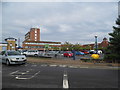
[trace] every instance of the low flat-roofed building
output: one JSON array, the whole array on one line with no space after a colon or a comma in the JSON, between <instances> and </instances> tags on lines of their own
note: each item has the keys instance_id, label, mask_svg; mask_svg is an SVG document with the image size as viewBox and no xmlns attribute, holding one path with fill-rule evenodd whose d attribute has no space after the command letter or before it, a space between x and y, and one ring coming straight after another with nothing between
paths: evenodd
<instances>
[{"instance_id":1,"label":"low flat-roofed building","mask_svg":"<svg viewBox=\"0 0 120 90\"><path fill-rule=\"evenodd\" d=\"M59 50L61 47L61 42L57 42L45 41L23 41L23 45L22 43L23 47L23 49L28 50L45 50L46 48L50 50Z\"/></svg>"},{"instance_id":2,"label":"low flat-roofed building","mask_svg":"<svg viewBox=\"0 0 120 90\"><path fill-rule=\"evenodd\" d=\"M8 43L0 43L0 51L7 50L7 47Z\"/></svg>"}]
</instances>

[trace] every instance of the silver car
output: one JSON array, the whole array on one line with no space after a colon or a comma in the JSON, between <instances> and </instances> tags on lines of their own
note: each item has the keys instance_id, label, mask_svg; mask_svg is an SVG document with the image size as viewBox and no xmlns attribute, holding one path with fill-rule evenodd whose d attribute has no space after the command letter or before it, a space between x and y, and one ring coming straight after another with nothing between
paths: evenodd
<instances>
[{"instance_id":1,"label":"silver car","mask_svg":"<svg viewBox=\"0 0 120 90\"><path fill-rule=\"evenodd\" d=\"M21 55L20 52L11 50L9 51L2 51L0 54L0 58L2 61L2 63L4 63L8 65L13 64L25 64L27 60L25 55Z\"/></svg>"}]
</instances>

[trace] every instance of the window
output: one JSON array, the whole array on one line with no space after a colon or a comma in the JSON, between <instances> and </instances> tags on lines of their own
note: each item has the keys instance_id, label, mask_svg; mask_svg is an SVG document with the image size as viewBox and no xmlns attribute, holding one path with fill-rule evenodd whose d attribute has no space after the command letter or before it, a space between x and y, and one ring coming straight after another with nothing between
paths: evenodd
<instances>
[{"instance_id":1,"label":"window","mask_svg":"<svg viewBox=\"0 0 120 90\"><path fill-rule=\"evenodd\" d=\"M37 33L37 30L35 30L35 33Z\"/></svg>"}]
</instances>

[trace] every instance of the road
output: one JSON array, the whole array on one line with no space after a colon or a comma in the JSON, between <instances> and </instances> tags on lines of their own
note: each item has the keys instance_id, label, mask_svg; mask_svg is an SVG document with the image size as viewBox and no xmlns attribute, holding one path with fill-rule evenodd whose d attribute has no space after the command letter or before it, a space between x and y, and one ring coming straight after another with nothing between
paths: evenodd
<instances>
[{"instance_id":1,"label":"road","mask_svg":"<svg viewBox=\"0 0 120 90\"><path fill-rule=\"evenodd\" d=\"M118 88L118 70L116 69L106 69L88 68L84 67L78 68L70 66L68 67L64 65L55 65L37 64L32 64L28 63L24 65L17 65L7 66L3 64L2 67L2 88L65 88L63 89L72 88Z\"/></svg>"}]
</instances>

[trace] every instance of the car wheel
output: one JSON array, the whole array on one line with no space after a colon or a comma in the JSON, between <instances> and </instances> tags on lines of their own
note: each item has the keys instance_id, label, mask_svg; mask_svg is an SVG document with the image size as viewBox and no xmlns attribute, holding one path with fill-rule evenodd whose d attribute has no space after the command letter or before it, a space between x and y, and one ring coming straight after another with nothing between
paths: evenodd
<instances>
[{"instance_id":1,"label":"car wheel","mask_svg":"<svg viewBox=\"0 0 120 90\"><path fill-rule=\"evenodd\" d=\"M36 53L34 56L38 56Z\"/></svg>"},{"instance_id":2,"label":"car wheel","mask_svg":"<svg viewBox=\"0 0 120 90\"><path fill-rule=\"evenodd\" d=\"M6 65L8 65L9 67L10 63L9 60L6 60Z\"/></svg>"}]
</instances>

